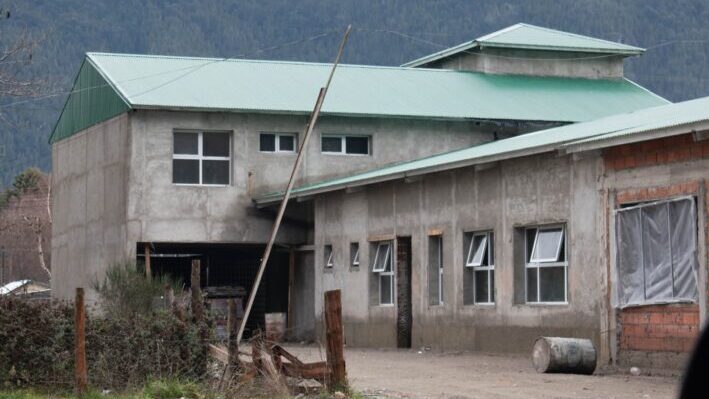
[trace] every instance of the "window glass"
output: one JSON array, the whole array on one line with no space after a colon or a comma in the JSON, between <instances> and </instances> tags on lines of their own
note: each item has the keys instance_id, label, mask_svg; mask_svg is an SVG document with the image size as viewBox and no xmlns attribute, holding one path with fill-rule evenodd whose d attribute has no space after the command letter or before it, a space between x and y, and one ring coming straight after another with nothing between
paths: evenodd
<instances>
[{"instance_id":1,"label":"window glass","mask_svg":"<svg viewBox=\"0 0 709 399\"><path fill-rule=\"evenodd\" d=\"M333 255L332 245L325 245L324 249L324 253L325 267L329 268L334 266L334 262Z\"/></svg>"},{"instance_id":2,"label":"window glass","mask_svg":"<svg viewBox=\"0 0 709 399\"><path fill-rule=\"evenodd\" d=\"M202 184L206 184L229 185L229 160L220 161L222 160L203 160L202 171Z\"/></svg>"},{"instance_id":3,"label":"window glass","mask_svg":"<svg viewBox=\"0 0 709 399\"><path fill-rule=\"evenodd\" d=\"M292 135L279 135L279 151L290 152L296 151L295 150L295 137Z\"/></svg>"},{"instance_id":4,"label":"window glass","mask_svg":"<svg viewBox=\"0 0 709 399\"><path fill-rule=\"evenodd\" d=\"M356 267L358 267L360 263L359 258L359 244L357 243L351 243L350 246L350 250L351 266Z\"/></svg>"},{"instance_id":5,"label":"window glass","mask_svg":"<svg viewBox=\"0 0 709 399\"><path fill-rule=\"evenodd\" d=\"M537 274L538 268L526 268L527 276L527 302L538 302L537 289Z\"/></svg>"},{"instance_id":6,"label":"window glass","mask_svg":"<svg viewBox=\"0 0 709 399\"><path fill-rule=\"evenodd\" d=\"M476 270L474 275L475 285L475 302L480 303L484 303L491 302L489 300L488 281L489 273L492 273L492 271L484 270Z\"/></svg>"},{"instance_id":7,"label":"window glass","mask_svg":"<svg viewBox=\"0 0 709 399\"><path fill-rule=\"evenodd\" d=\"M199 160L173 159L173 183L180 184L199 184Z\"/></svg>"},{"instance_id":8,"label":"window glass","mask_svg":"<svg viewBox=\"0 0 709 399\"><path fill-rule=\"evenodd\" d=\"M229 134L225 133L203 133L203 155L213 157L229 157L230 153L229 144Z\"/></svg>"},{"instance_id":9,"label":"window glass","mask_svg":"<svg viewBox=\"0 0 709 399\"><path fill-rule=\"evenodd\" d=\"M543 267L539 268L539 301L544 302L566 302L565 293L565 279L566 267L562 266L557 267Z\"/></svg>"},{"instance_id":10,"label":"window glass","mask_svg":"<svg viewBox=\"0 0 709 399\"><path fill-rule=\"evenodd\" d=\"M265 152L274 152L276 149L276 138L275 134L261 133L260 136L260 151Z\"/></svg>"},{"instance_id":11,"label":"window glass","mask_svg":"<svg viewBox=\"0 0 709 399\"><path fill-rule=\"evenodd\" d=\"M363 136L347 136L345 140L346 142L346 154L360 154L365 155L369 153L369 137Z\"/></svg>"},{"instance_id":12,"label":"window glass","mask_svg":"<svg viewBox=\"0 0 709 399\"><path fill-rule=\"evenodd\" d=\"M173 146L174 146L173 150L174 154L198 155L198 133L191 133L175 132L174 135Z\"/></svg>"},{"instance_id":13,"label":"window glass","mask_svg":"<svg viewBox=\"0 0 709 399\"><path fill-rule=\"evenodd\" d=\"M380 275L380 304L393 304L393 296L392 289L393 275Z\"/></svg>"},{"instance_id":14,"label":"window glass","mask_svg":"<svg viewBox=\"0 0 709 399\"><path fill-rule=\"evenodd\" d=\"M531 257L530 262L555 262L559 261L559 257L562 238L563 240L563 228L555 228L551 229L538 229Z\"/></svg>"},{"instance_id":15,"label":"window glass","mask_svg":"<svg viewBox=\"0 0 709 399\"><path fill-rule=\"evenodd\" d=\"M468 256L467 266L479 266L483 265L483 261L487 251L487 234L482 234L480 235L475 235L473 238L471 247Z\"/></svg>"},{"instance_id":16,"label":"window glass","mask_svg":"<svg viewBox=\"0 0 709 399\"><path fill-rule=\"evenodd\" d=\"M322 139L321 148L322 152L335 152L339 153L342 152L342 138L338 137L323 136Z\"/></svg>"},{"instance_id":17,"label":"window glass","mask_svg":"<svg viewBox=\"0 0 709 399\"><path fill-rule=\"evenodd\" d=\"M391 271L391 266L389 261L390 243L380 243L377 247L372 272L386 272Z\"/></svg>"}]
</instances>

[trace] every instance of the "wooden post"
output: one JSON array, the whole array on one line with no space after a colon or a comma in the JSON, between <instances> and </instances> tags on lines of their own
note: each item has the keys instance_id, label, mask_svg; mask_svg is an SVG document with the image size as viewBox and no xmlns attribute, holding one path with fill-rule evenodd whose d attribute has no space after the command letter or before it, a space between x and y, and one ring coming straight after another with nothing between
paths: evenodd
<instances>
[{"instance_id":1,"label":"wooden post","mask_svg":"<svg viewBox=\"0 0 709 399\"><path fill-rule=\"evenodd\" d=\"M295 251L293 247L291 247L289 253L289 260L288 295L287 320L286 336L292 336L293 332L293 303L295 294L294 293L294 285L295 263Z\"/></svg>"},{"instance_id":2,"label":"wooden post","mask_svg":"<svg viewBox=\"0 0 709 399\"><path fill-rule=\"evenodd\" d=\"M87 389L87 382L88 378L87 373L86 354L85 331L85 317L84 294L84 289L79 287L80 288L76 288L75 307L75 380L77 395L81 397L84 395Z\"/></svg>"},{"instance_id":3,"label":"wooden post","mask_svg":"<svg viewBox=\"0 0 709 399\"><path fill-rule=\"evenodd\" d=\"M229 333L228 340L228 368L232 371L237 369L240 367L239 356L239 349L237 337L238 335L239 323L235 298L228 298L228 329Z\"/></svg>"},{"instance_id":4,"label":"wooden post","mask_svg":"<svg viewBox=\"0 0 709 399\"><path fill-rule=\"evenodd\" d=\"M330 371L328 384L330 390L341 389L347 386L345 359L344 358L344 337L342 325L341 294L341 290L326 291L324 297L324 308L326 331L326 347L327 361Z\"/></svg>"},{"instance_id":5,"label":"wooden post","mask_svg":"<svg viewBox=\"0 0 709 399\"><path fill-rule=\"evenodd\" d=\"M203 307L200 282L200 259L193 259L191 266L191 305L192 309L193 319L195 323L200 323L203 318Z\"/></svg>"},{"instance_id":6,"label":"wooden post","mask_svg":"<svg viewBox=\"0 0 709 399\"><path fill-rule=\"evenodd\" d=\"M145 243L144 246L145 267L145 271L147 279L150 280L152 279L151 261L150 254L150 243Z\"/></svg>"}]
</instances>

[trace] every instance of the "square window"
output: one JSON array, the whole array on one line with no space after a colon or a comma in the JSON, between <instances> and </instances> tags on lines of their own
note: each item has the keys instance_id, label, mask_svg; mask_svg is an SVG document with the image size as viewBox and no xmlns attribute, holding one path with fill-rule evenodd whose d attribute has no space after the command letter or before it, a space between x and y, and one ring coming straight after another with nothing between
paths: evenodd
<instances>
[{"instance_id":1,"label":"square window","mask_svg":"<svg viewBox=\"0 0 709 399\"><path fill-rule=\"evenodd\" d=\"M346 136L345 140L346 146L346 154L352 154L365 155L369 154L369 137L365 136Z\"/></svg>"},{"instance_id":2,"label":"square window","mask_svg":"<svg viewBox=\"0 0 709 399\"><path fill-rule=\"evenodd\" d=\"M482 266L486 256L487 252L488 234L476 234L471 241L467 257L466 266L473 267L478 266Z\"/></svg>"},{"instance_id":3,"label":"square window","mask_svg":"<svg viewBox=\"0 0 709 399\"><path fill-rule=\"evenodd\" d=\"M200 182L199 160L179 159L173 159L173 183L182 184L199 184Z\"/></svg>"},{"instance_id":4,"label":"square window","mask_svg":"<svg viewBox=\"0 0 709 399\"><path fill-rule=\"evenodd\" d=\"M203 160L202 184L227 185L229 184L229 161L225 160Z\"/></svg>"},{"instance_id":5,"label":"square window","mask_svg":"<svg viewBox=\"0 0 709 399\"><path fill-rule=\"evenodd\" d=\"M261 152L276 152L276 135L268 133L261 133L259 137L259 144L260 148L259 148Z\"/></svg>"},{"instance_id":6,"label":"square window","mask_svg":"<svg viewBox=\"0 0 709 399\"><path fill-rule=\"evenodd\" d=\"M230 153L230 138L228 133L202 133L203 141L203 155L206 157L229 157Z\"/></svg>"},{"instance_id":7,"label":"square window","mask_svg":"<svg viewBox=\"0 0 709 399\"><path fill-rule=\"evenodd\" d=\"M562 303L567 302L567 268L565 251L565 226L539 226L527 228L525 233L527 254L525 263L526 299L527 303Z\"/></svg>"},{"instance_id":8,"label":"square window","mask_svg":"<svg viewBox=\"0 0 709 399\"><path fill-rule=\"evenodd\" d=\"M379 272L384 272L391 271L390 252L390 245L387 241L386 243L380 243L377 247L373 264L373 268L372 271L376 273Z\"/></svg>"},{"instance_id":9,"label":"square window","mask_svg":"<svg viewBox=\"0 0 709 399\"><path fill-rule=\"evenodd\" d=\"M282 152L294 152L295 150L295 136L293 135L280 135L278 136L279 140L279 151Z\"/></svg>"},{"instance_id":10,"label":"square window","mask_svg":"<svg viewBox=\"0 0 709 399\"><path fill-rule=\"evenodd\" d=\"M332 245L325 245L324 250L324 264L326 268L332 268L334 265L334 256L333 252Z\"/></svg>"},{"instance_id":11,"label":"square window","mask_svg":"<svg viewBox=\"0 0 709 399\"><path fill-rule=\"evenodd\" d=\"M174 133L173 152L175 154L179 154L198 155L198 147L199 133L187 133L177 132Z\"/></svg>"},{"instance_id":12,"label":"square window","mask_svg":"<svg viewBox=\"0 0 709 399\"><path fill-rule=\"evenodd\" d=\"M530 262L536 263L549 262L556 262L560 261L560 256L563 237L563 228L559 227L557 228L541 228L537 229L536 236L530 259Z\"/></svg>"},{"instance_id":13,"label":"square window","mask_svg":"<svg viewBox=\"0 0 709 399\"><path fill-rule=\"evenodd\" d=\"M342 141L341 137L333 136L322 136L321 148L322 152L339 153L343 153L342 145Z\"/></svg>"}]
</instances>

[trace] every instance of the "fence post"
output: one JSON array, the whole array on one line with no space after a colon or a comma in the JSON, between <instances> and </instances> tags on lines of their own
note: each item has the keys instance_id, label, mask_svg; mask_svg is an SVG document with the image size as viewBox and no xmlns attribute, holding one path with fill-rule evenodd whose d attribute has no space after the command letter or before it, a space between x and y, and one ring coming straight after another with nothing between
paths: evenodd
<instances>
[{"instance_id":1,"label":"fence post","mask_svg":"<svg viewBox=\"0 0 709 399\"><path fill-rule=\"evenodd\" d=\"M239 354L238 340L237 340L239 325L236 302L235 298L228 298L228 329L229 333L228 338L228 366L230 371L236 370L240 367Z\"/></svg>"},{"instance_id":2,"label":"fence post","mask_svg":"<svg viewBox=\"0 0 709 399\"><path fill-rule=\"evenodd\" d=\"M203 307L201 291L200 272L200 259L193 259L191 266L191 304L194 322L197 324L201 323L203 318Z\"/></svg>"},{"instance_id":3,"label":"fence post","mask_svg":"<svg viewBox=\"0 0 709 399\"><path fill-rule=\"evenodd\" d=\"M344 355L344 337L342 325L341 294L341 290L326 291L324 297L324 307L326 330L326 347L327 361L330 371L328 382L329 382L329 390L342 389L347 386L346 373L346 369Z\"/></svg>"},{"instance_id":4,"label":"fence post","mask_svg":"<svg viewBox=\"0 0 709 399\"><path fill-rule=\"evenodd\" d=\"M87 382L88 378L87 373L86 354L85 331L85 317L84 294L84 289L80 287L76 288L75 307L75 383L78 396L82 397L85 393L87 388Z\"/></svg>"}]
</instances>

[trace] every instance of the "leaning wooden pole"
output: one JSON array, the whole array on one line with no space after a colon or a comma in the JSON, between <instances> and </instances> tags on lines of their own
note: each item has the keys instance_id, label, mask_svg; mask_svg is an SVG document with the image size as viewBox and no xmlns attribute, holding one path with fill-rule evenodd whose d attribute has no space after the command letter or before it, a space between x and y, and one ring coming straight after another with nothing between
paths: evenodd
<instances>
[{"instance_id":1,"label":"leaning wooden pole","mask_svg":"<svg viewBox=\"0 0 709 399\"><path fill-rule=\"evenodd\" d=\"M85 315L84 292L84 288L76 288L75 307L75 380L77 395L82 398L86 392L88 376L86 358L85 325Z\"/></svg>"},{"instance_id":2,"label":"leaning wooden pole","mask_svg":"<svg viewBox=\"0 0 709 399\"><path fill-rule=\"evenodd\" d=\"M351 30L351 25L349 25L340 44L336 58L324 87L321 88L313 111L309 121L293 167L285 193L271 231L270 237L265 249L254 283L250 292L246 307L244 311L244 317L239 329L237 340L240 341L243 336L244 329L248 319L267 263L279 229L295 180L298 171L304 155L310 137L319 116L322 105L328 90L337 66L339 63L343 50Z\"/></svg>"}]
</instances>

